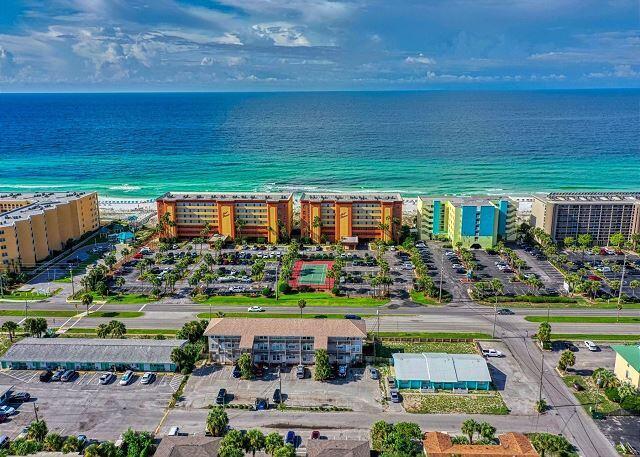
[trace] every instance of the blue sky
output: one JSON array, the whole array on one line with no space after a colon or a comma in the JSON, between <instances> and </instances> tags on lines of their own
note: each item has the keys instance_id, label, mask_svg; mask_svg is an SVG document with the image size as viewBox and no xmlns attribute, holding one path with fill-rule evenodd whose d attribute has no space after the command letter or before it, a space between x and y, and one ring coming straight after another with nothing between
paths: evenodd
<instances>
[{"instance_id":1,"label":"blue sky","mask_svg":"<svg viewBox=\"0 0 640 457\"><path fill-rule=\"evenodd\" d=\"M244 90L457 89L640 87L640 16L638 0L36 0L0 0L0 91Z\"/></svg>"}]
</instances>

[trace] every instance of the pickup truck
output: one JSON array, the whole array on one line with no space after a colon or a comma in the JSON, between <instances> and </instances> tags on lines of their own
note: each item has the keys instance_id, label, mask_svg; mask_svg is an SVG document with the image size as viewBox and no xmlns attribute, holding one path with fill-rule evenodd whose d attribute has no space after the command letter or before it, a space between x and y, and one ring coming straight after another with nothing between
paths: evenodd
<instances>
[{"instance_id":1,"label":"pickup truck","mask_svg":"<svg viewBox=\"0 0 640 457\"><path fill-rule=\"evenodd\" d=\"M492 348L488 349L484 349L482 350L482 354L486 357L502 357L505 355L500 351L496 350Z\"/></svg>"}]
</instances>

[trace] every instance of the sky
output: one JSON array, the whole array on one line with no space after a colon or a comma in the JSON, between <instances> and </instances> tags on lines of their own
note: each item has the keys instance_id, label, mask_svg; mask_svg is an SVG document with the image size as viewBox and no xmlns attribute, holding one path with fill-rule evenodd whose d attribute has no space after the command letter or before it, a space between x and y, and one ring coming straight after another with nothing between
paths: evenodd
<instances>
[{"instance_id":1,"label":"sky","mask_svg":"<svg viewBox=\"0 0 640 457\"><path fill-rule=\"evenodd\" d=\"M353 90L508 89L539 89L640 87L640 2L636 0L0 0L0 91L190 91Z\"/></svg>"}]
</instances>

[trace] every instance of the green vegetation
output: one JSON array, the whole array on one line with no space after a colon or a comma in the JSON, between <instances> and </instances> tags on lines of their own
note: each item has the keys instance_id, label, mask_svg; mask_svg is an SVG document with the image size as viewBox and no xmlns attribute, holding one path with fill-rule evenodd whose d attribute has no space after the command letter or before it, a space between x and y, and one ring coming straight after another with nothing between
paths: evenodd
<instances>
[{"instance_id":1,"label":"green vegetation","mask_svg":"<svg viewBox=\"0 0 640 457\"><path fill-rule=\"evenodd\" d=\"M86 273L87 267L98 261L102 256L101 254L97 253L92 253L85 260L81 262L71 270L74 277ZM71 276L67 273L66 275L53 281L55 282L64 283L71 283Z\"/></svg>"},{"instance_id":2,"label":"green vegetation","mask_svg":"<svg viewBox=\"0 0 640 457\"><path fill-rule=\"evenodd\" d=\"M410 413L428 414L443 413L468 414L487 414L504 415L509 413L509 410L498 392L477 393L466 395L455 395L446 393L432 394L423 394L408 392L403 392L403 403L406 411Z\"/></svg>"},{"instance_id":3,"label":"green vegetation","mask_svg":"<svg viewBox=\"0 0 640 457\"><path fill-rule=\"evenodd\" d=\"M640 323L640 317L622 316L618 318L615 316L551 316L548 318L545 316L526 316L525 319L530 322L543 322L547 321L551 323L611 323L634 324Z\"/></svg>"},{"instance_id":4,"label":"green vegetation","mask_svg":"<svg viewBox=\"0 0 640 457\"><path fill-rule=\"evenodd\" d=\"M94 312L90 312L88 317L93 318L135 318L143 316L145 312L129 311L118 312L114 311L98 311Z\"/></svg>"},{"instance_id":5,"label":"green vegetation","mask_svg":"<svg viewBox=\"0 0 640 457\"><path fill-rule=\"evenodd\" d=\"M411 290L410 295L411 300L414 302L425 305L434 305L438 306L442 304L438 302L437 298L433 298L428 296L422 291Z\"/></svg>"},{"instance_id":6,"label":"green vegetation","mask_svg":"<svg viewBox=\"0 0 640 457\"><path fill-rule=\"evenodd\" d=\"M134 294L128 293L126 294L121 294L109 296L107 298L107 303L112 304L143 304L153 302L158 299L145 294Z\"/></svg>"},{"instance_id":7,"label":"green vegetation","mask_svg":"<svg viewBox=\"0 0 640 457\"><path fill-rule=\"evenodd\" d=\"M78 314L78 311L56 310L28 310L27 317L72 317ZM24 317L25 313L24 310L0 310L0 316L7 316Z\"/></svg>"},{"instance_id":8,"label":"green vegetation","mask_svg":"<svg viewBox=\"0 0 640 457\"><path fill-rule=\"evenodd\" d=\"M596 341L619 342L627 342L629 341L634 342L639 340L640 338L637 334L581 334L574 334L554 333L550 336L552 340L579 341L587 340Z\"/></svg>"},{"instance_id":9,"label":"green vegetation","mask_svg":"<svg viewBox=\"0 0 640 457\"><path fill-rule=\"evenodd\" d=\"M469 332L381 332L377 335L381 338L414 338L437 339L491 339L490 334Z\"/></svg>"},{"instance_id":10,"label":"green vegetation","mask_svg":"<svg viewBox=\"0 0 640 457\"><path fill-rule=\"evenodd\" d=\"M406 342L386 341L376 342L376 353L378 357L390 358L393 353L401 353L406 352L410 353L429 352L460 354L477 354L476 347L474 343L461 342L461 343L456 342L452 343L448 342Z\"/></svg>"},{"instance_id":11,"label":"green vegetation","mask_svg":"<svg viewBox=\"0 0 640 457\"><path fill-rule=\"evenodd\" d=\"M589 412L591 407L595 408L597 404L597 410L602 413L606 414L620 409L620 406L607 398L603 391L597 388L591 377L585 377L577 375L568 375L563 377L563 381L570 389L580 404ZM573 388L573 383L576 382L585 388L581 391L578 391Z\"/></svg>"},{"instance_id":12,"label":"green vegetation","mask_svg":"<svg viewBox=\"0 0 640 457\"><path fill-rule=\"evenodd\" d=\"M215 312L211 313L208 312L204 313L197 313L197 319L208 319L218 317L250 318L300 318L311 319L315 318L320 319L343 319L345 314L305 314L301 315L296 313L269 313L261 312L263 313L235 312ZM370 317L374 315L368 315L358 314L358 316L365 317Z\"/></svg>"},{"instance_id":13,"label":"green vegetation","mask_svg":"<svg viewBox=\"0 0 640 457\"><path fill-rule=\"evenodd\" d=\"M571 457L579 457L574 447L564 436L541 432L538 433L532 433L528 434L531 442L534 447L542 457L546 456Z\"/></svg>"},{"instance_id":14,"label":"green vegetation","mask_svg":"<svg viewBox=\"0 0 640 457\"><path fill-rule=\"evenodd\" d=\"M33 290L25 291L14 291L9 294L0 295L0 300L17 301L28 301L43 300L51 296L56 294L61 289L57 289L51 294L35 292Z\"/></svg>"},{"instance_id":15,"label":"green vegetation","mask_svg":"<svg viewBox=\"0 0 640 457\"><path fill-rule=\"evenodd\" d=\"M329 363L328 352L324 349L317 349L315 353L316 367L314 375L314 379L317 381L325 381L330 378L331 372L331 368Z\"/></svg>"},{"instance_id":16,"label":"green vegetation","mask_svg":"<svg viewBox=\"0 0 640 457\"><path fill-rule=\"evenodd\" d=\"M420 428L417 424L408 422L398 422L394 424L383 421L379 421L373 424L370 432L371 442L371 446L379 455L400 456L412 457L421 455L421 444L422 432Z\"/></svg>"},{"instance_id":17,"label":"green vegetation","mask_svg":"<svg viewBox=\"0 0 640 457\"><path fill-rule=\"evenodd\" d=\"M174 329L127 329L126 333L128 337L129 336L159 335L174 336L177 334L178 330ZM97 328L82 328L74 327L68 330L64 333L67 334L96 335L97 331Z\"/></svg>"},{"instance_id":18,"label":"green vegetation","mask_svg":"<svg viewBox=\"0 0 640 457\"><path fill-rule=\"evenodd\" d=\"M258 305L271 306L288 306L293 307L297 306L299 300L303 299L308 307L318 306L329 307L377 307L388 303L388 299L382 299L367 297L349 297L339 296L337 297L327 293L317 292L306 292L280 295L278 301L273 297L268 297L260 296L256 297L242 296L213 296L201 299L195 298L198 303L209 305L218 305L231 306L235 305L250 306Z\"/></svg>"}]
</instances>

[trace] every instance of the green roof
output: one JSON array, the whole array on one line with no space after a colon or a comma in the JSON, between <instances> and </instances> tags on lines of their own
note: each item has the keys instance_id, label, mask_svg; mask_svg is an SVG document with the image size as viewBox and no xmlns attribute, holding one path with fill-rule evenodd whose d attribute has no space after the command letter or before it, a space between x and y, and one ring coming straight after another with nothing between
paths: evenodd
<instances>
[{"instance_id":1,"label":"green roof","mask_svg":"<svg viewBox=\"0 0 640 457\"><path fill-rule=\"evenodd\" d=\"M612 349L628 362L636 371L640 372L640 345L612 345Z\"/></svg>"}]
</instances>

